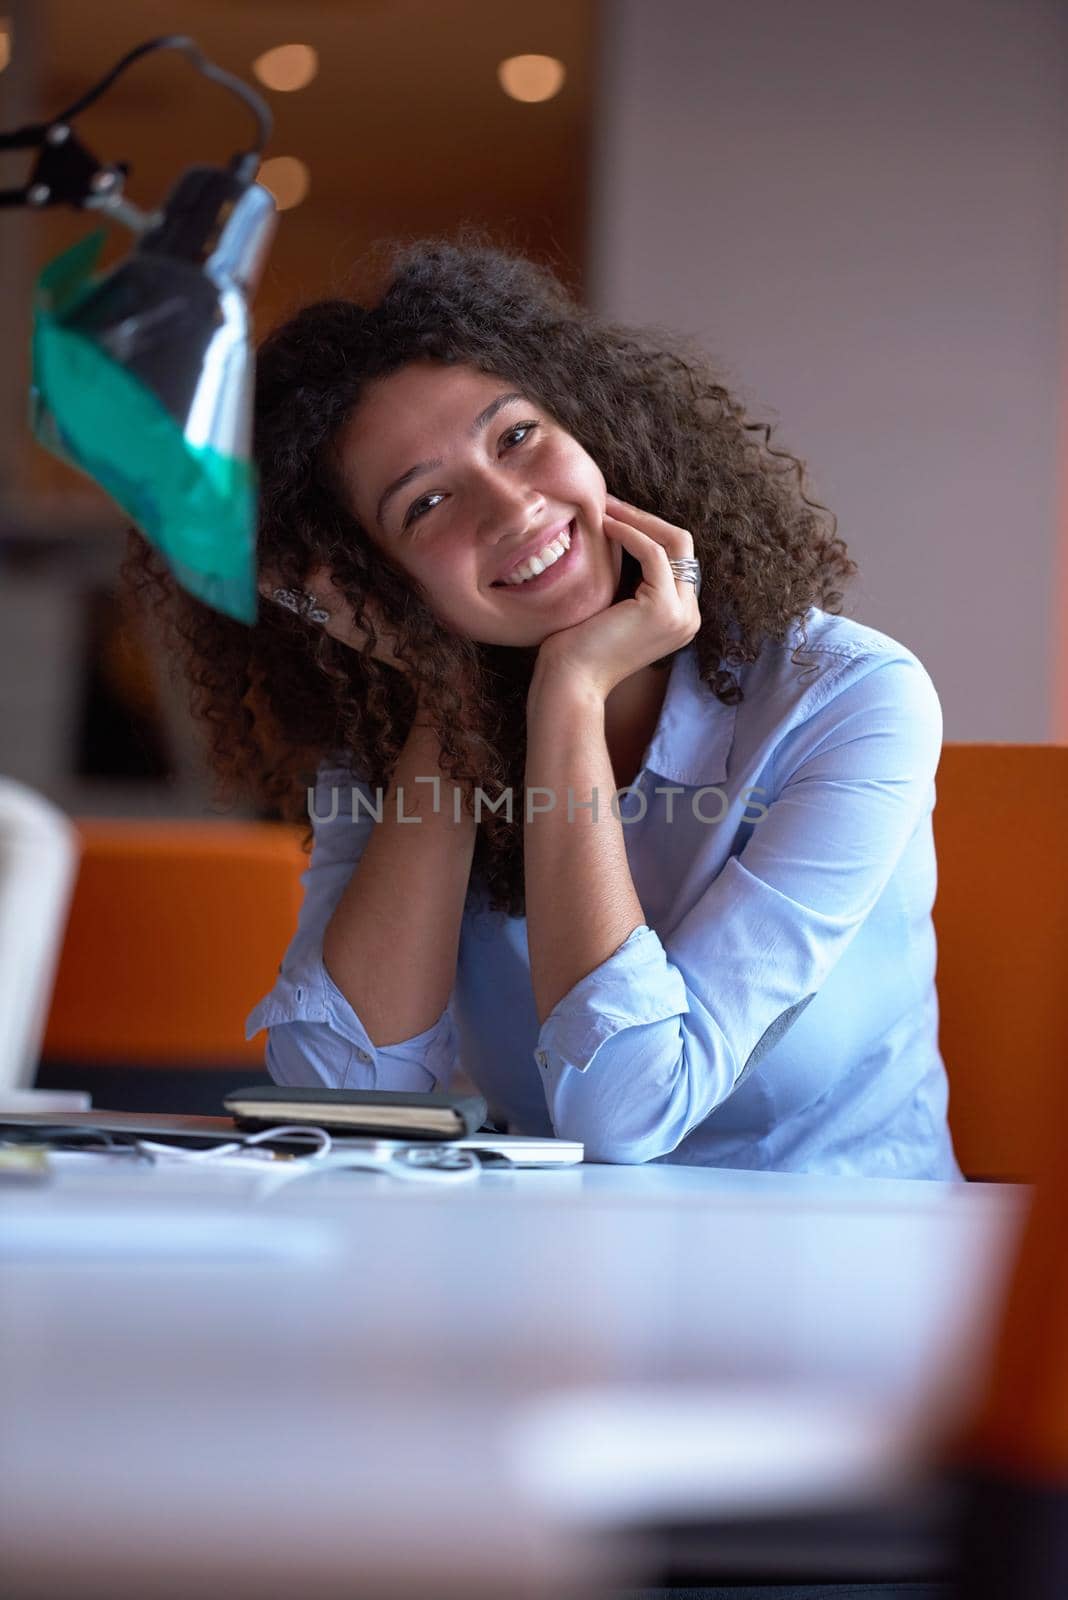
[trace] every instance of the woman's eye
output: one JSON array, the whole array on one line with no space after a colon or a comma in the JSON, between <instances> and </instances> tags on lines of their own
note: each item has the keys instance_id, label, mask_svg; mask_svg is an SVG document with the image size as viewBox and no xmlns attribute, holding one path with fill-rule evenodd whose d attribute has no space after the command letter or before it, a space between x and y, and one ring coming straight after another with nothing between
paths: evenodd
<instances>
[{"instance_id":1,"label":"woman's eye","mask_svg":"<svg viewBox=\"0 0 1068 1600\"><path fill-rule=\"evenodd\" d=\"M439 500L441 495L427 495L413 503L408 512L403 525L405 529L425 514L427 510L434 508L426 502ZM535 420L513 425L502 437L502 442L517 434L521 433L524 437L517 442L522 444L528 435L539 426Z\"/></svg>"},{"instance_id":2,"label":"woman's eye","mask_svg":"<svg viewBox=\"0 0 1068 1600\"><path fill-rule=\"evenodd\" d=\"M423 515L427 509L433 509L426 504L426 501L437 498L434 496L428 496L423 499L414 502L405 519L403 526L406 528Z\"/></svg>"}]
</instances>

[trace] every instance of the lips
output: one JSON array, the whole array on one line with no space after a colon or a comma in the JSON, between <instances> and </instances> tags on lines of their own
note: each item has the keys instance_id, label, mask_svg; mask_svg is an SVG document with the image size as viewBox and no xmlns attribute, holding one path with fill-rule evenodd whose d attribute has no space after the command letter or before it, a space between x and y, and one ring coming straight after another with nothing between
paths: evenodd
<instances>
[{"instance_id":1,"label":"lips","mask_svg":"<svg viewBox=\"0 0 1068 1600\"><path fill-rule=\"evenodd\" d=\"M566 531L574 535L573 519L561 524L553 530L548 530L527 545L524 550L516 555L505 569L501 571L493 586L500 584L528 560L554 542Z\"/></svg>"}]
</instances>

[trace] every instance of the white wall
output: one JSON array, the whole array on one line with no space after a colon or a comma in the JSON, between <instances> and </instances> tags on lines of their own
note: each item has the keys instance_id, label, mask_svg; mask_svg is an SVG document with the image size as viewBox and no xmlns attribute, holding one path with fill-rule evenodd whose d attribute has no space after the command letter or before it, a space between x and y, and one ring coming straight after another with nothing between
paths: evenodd
<instances>
[{"instance_id":1,"label":"white wall","mask_svg":"<svg viewBox=\"0 0 1068 1600\"><path fill-rule=\"evenodd\" d=\"M862 569L844 603L845 612L902 640L924 660L942 696L947 740L1053 741L1060 287L1065 186L1066 15L1054 0L770 0L750 7L725 0L603 0L599 101L592 204L589 298L598 309L629 321L659 323L696 334L762 419L779 423L773 440L807 460L812 494L838 514L839 530Z\"/></svg>"}]
</instances>

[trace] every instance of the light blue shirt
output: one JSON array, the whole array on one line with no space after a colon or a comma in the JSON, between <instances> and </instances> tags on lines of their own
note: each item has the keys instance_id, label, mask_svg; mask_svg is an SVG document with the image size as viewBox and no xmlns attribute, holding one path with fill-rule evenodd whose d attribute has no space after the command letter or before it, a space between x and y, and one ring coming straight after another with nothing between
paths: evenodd
<instances>
[{"instance_id":1,"label":"light blue shirt","mask_svg":"<svg viewBox=\"0 0 1068 1600\"><path fill-rule=\"evenodd\" d=\"M588 1159L626 1163L653 1161L833 1174L961 1179L946 1121L948 1082L939 1049L932 906L937 882L932 817L943 715L931 677L911 650L869 626L813 608L806 616L808 667L790 662L797 629L783 645L766 640L757 661L737 669L745 701L727 707L699 680L693 644L674 655L659 720L631 790L617 802L631 875L646 919L608 958L564 995L539 1029L531 981L525 919L490 913L483 890L468 889L455 983L446 1011L430 1029L402 1043L377 1048L322 963L322 934L374 828L372 789L337 766L319 770L313 806L314 840L298 927L273 988L246 1020L246 1038L267 1027L266 1069L280 1085L446 1091L459 1064L511 1131L582 1139ZM367 798L352 821L355 787Z\"/></svg>"}]
</instances>

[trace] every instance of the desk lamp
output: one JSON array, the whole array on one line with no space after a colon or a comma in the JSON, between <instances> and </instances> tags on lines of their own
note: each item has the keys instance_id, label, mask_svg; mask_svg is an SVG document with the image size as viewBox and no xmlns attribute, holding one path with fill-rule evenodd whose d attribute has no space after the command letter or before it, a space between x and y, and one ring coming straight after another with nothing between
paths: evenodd
<instances>
[{"instance_id":1,"label":"desk lamp","mask_svg":"<svg viewBox=\"0 0 1068 1600\"><path fill-rule=\"evenodd\" d=\"M138 235L133 251L104 276L92 276L106 233L98 229L48 264L35 284L29 421L35 437L45 448L98 483L165 558L178 584L213 608L249 624L256 616L255 559L256 477L251 457L253 360L247 303L258 282L278 220L272 195L253 181L273 125L267 104L243 82L207 60L189 37L174 35L149 40L127 53L99 82L50 121L0 133L0 149L35 148L40 152L27 185L0 191L0 206L46 207L62 203L101 213ZM72 119L100 97L132 62L157 49L178 49L200 73L241 97L256 117L256 146L233 156L225 167L193 165L179 177L159 212L143 213L122 193L128 163L101 164L75 135Z\"/></svg>"}]
</instances>

